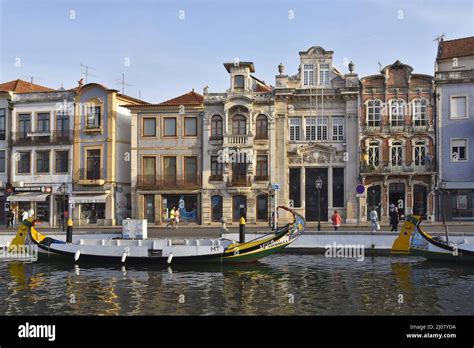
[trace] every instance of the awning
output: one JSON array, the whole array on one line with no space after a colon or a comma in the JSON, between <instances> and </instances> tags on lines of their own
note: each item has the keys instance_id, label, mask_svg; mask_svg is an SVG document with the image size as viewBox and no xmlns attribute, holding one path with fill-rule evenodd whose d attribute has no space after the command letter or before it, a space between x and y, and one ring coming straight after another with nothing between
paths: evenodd
<instances>
[{"instance_id":1,"label":"awning","mask_svg":"<svg viewBox=\"0 0 474 348\"><path fill-rule=\"evenodd\" d=\"M46 201L49 195L49 193L34 192L21 192L23 193L18 193L11 195L7 197L7 201L12 202L21 202L32 201L36 202L40 201L41 202Z\"/></svg>"},{"instance_id":2,"label":"awning","mask_svg":"<svg viewBox=\"0 0 474 348\"><path fill-rule=\"evenodd\" d=\"M98 195L71 195L69 198L69 203L77 204L86 203L105 203L107 198L109 194L100 194Z\"/></svg>"}]
</instances>

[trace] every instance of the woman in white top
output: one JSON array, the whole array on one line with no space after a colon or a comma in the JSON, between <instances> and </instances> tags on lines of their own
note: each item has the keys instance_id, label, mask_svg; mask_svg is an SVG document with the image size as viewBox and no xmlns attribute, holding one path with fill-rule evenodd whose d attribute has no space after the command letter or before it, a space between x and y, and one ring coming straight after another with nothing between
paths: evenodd
<instances>
[{"instance_id":1,"label":"woman in white top","mask_svg":"<svg viewBox=\"0 0 474 348\"><path fill-rule=\"evenodd\" d=\"M372 224L372 232L376 232L377 231L378 221L378 215L376 209L375 211L375 207L373 207L369 214L369 218Z\"/></svg>"}]
</instances>

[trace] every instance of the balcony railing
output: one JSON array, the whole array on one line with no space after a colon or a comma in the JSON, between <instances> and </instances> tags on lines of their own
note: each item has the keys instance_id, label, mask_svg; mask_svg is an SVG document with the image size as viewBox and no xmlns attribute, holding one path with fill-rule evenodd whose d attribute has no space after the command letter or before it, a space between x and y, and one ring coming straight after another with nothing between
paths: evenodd
<instances>
[{"instance_id":1,"label":"balcony railing","mask_svg":"<svg viewBox=\"0 0 474 348\"><path fill-rule=\"evenodd\" d=\"M249 135L228 135L224 136L224 146L227 145L236 146L240 146L244 145L245 146L249 146L253 145L253 137Z\"/></svg>"},{"instance_id":2,"label":"balcony railing","mask_svg":"<svg viewBox=\"0 0 474 348\"><path fill-rule=\"evenodd\" d=\"M209 179L210 183L212 181L221 181L223 180L223 176L221 175L211 175L210 177L209 175Z\"/></svg>"},{"instance_id":3,"label":"balcony railing","mask_svg":"<svg viewBox=\"0 0 474 348\"><path fill-rule=\"evenodd\" d=\"M435 73L435 80L438 81L459 80L463 80L474 79L474 70L457 70L459 71L438 72Z\"/></svg>"},{"instance_id":4,"label":"balcony railing","mask_svg":"<svg viewBox=\"0 0 474 348\"><path fill-rule=\"evenodd\" d=\"M423 164L416 165L415 163L409 164L403 164L399 166L395 166L390 164L384 164L380 163L377 165L372 165L365 163L360 164L360 173L383 174L400 174L407 173L411 174L422 173L428 173L436 171L436 165L433 159L431 162L427 161Z\"/></svg>"},{"instance_id":5,"label":"balcony railing","mask_svg":"<svg viewBox=\"0 0 474 348\"><path fill-rule=\"evenodd\" d=\"M255 177L255 181L267 181L269 180L269 176L267 175L258 175L256 176Z\"/></svg>"},{"instance_id":6,"label":"balcony railing","mask_svg":"<svg viewBox=\"0 0 474 348\"><path fill-rule=\"evenodd\" d=\"M30 145L53 144L71 144L73 139L73 131L71 130L64 131L60 130L54 130L56 131L36 132L13 132L11 135L11 141L12 145Z\"/></svg>"},{"instance_id":7,"label":"balcony railing","mask_svg":"<svg viewBox=\"0 0 474 348\"><path fill-rule=\"evenodd\" d=\"M178 178L175 176L170 177L155 175L139 175L137 179L137 185L139 189L155 190L174 189L198 189L200 186L200 179L199 175L194 178Z\"/></svg>"},{"instance_id":8,"label":"balcony railing","mask_svg":"<svg viewBox=\"0 0 474 348\"><path fill-rule=\"evenodd\" d=\"M250 187L251 185L251 180L249 176L245 175L232 175L231 179L227 181L227 186L238 187Z\"/></svg>"},{"instance_id":9,"label":"balcony railing","mask_svg":"<svg viewBox=\"0 0 474 348\"><path fill-rule=\"evenodd\" d=\"M81 184L90 184L103 185L105 182L105 178L103 174L103 169L101 168L92 168L90 169L80 168L76 171L75 176L75 181L80 183Z\"/></svg>"},{"instance_id":10,"label":"balcony railing","mask_svg":"<svg viewBox=\"0 0 474 348\"><path fill-rule=\"evenodd\" d=\"M381 126L363 126L362 128L362 132L365 134L380 133L381 131Z\"/></svg>"}]
</instances>

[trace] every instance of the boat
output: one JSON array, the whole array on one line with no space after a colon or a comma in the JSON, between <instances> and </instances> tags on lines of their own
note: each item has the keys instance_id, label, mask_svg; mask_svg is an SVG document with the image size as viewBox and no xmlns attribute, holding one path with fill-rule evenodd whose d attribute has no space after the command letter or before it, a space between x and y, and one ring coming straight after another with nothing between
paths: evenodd
<instances>
[{"instance_id":1,"label":"boat","mask_svg":"<svg viewBox=\"0 0 474 348\"><path fill-rule=\"evenodd\" d=\"M421 225L422 217L418 215L408 215L402 229L398 237L394 242L392 249L392 253L406 253L415 256L420 256L430 260L460 262L474 262L474 244L467 243L467 240L459 240L457 241L449 240L448 235L446 237L440 236L433 236L426 232Z\"/></svg>"},{"instance_id":2,"label":"boat","mask_svg":"<svg viewBox=\"0 0 474 348\"><path fill-rule=\"evenodd\" d=\"M38 258L62 258L76 263L86 261L99 262L108 261L122 263L149 263L194 262L215 262L228 263L253 262L281 250L293 242L304 232L305 224L305 219L293 210L282 205L277 208L288 211L291 216L291 221L271 234L267 234L250 241L241 243L225 238L170 240L172 239L130 239L120 238L98 239L78 239L70 243L49 237L39 232L34 226L34 221L30 219L23 221L16 234L9 247L14 247L23 245L34 246L38 252Z\"/></svg>"}]
</instances>

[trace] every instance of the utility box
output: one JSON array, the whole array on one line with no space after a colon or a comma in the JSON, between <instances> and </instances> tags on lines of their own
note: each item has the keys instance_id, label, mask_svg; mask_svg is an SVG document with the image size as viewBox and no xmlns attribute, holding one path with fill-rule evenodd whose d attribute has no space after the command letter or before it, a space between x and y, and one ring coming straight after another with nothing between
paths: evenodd
<instances>
[{"instance_id":1,"label":"utility box","mask_svg":"<svg viewBox=\"0 0 474 348\"><path fill-rule=\"evenodd\" d=\"M125 219L122 223L122 237L125 239L147 239L147 219Z\"/></svg>"}]
</instances>

